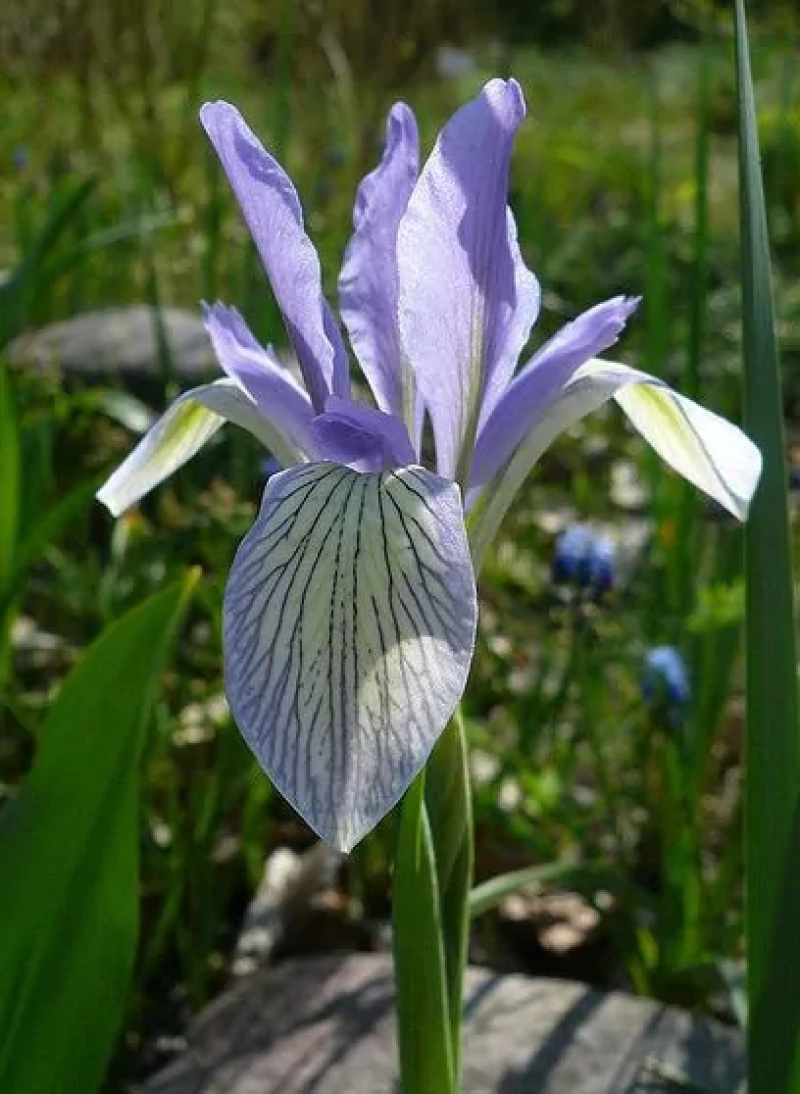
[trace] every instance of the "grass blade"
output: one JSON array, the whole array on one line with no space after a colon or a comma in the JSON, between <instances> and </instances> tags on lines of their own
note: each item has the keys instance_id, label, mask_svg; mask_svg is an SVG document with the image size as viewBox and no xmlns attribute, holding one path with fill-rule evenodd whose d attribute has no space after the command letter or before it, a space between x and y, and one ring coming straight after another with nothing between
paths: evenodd
<instances>
[{"instance_id":1,"label":"grass blade","mask_svg":"<svg viewBox=\"0 0 800 1094\"><path fill-rule=\"evenodd\" d=\"M770 258L753 89L743 0L736 0L736 34L743 309L745 425L764 457L764 473L746 532L747 753L746 822L747 909L749 1094L792 1094L800 1090L800 981L795 973L800 964L800 737L798 719L793 587L781 390L771 282Z\"/></svg>"},{"instance_id":2,"label":"grass blade","mask_svg":"<svg viewBox=\"0 0 800 1094\"><path fill-rule=\"evenodd\" d=\"M97 1089L121 1024L138 931L139 757L157 680L196 576L192 575L127 613L103 633L65 682L45 720L33 769L19 794L0 816L0 876L7 880L0 891L0 1084L4 1094L89 1094Z\"/></svg>"},{"instance_id":3,"label":"grass blade","mask_svg":"<svg viewBox=\"0 0 800 1094\"><path fill-rule=\"evenodd\" d=\"M6 366L0 360L0 467L2 471L2 488L0 492L0 597L10 580L16 564L16 555L19 532L20 506L20 442L15 399L11 379Z\"/></svg>"},{"instance_id":4,"label":"grass blade","mask_svg":"<svg viewBox=\"0 0 800 1094\"><path fill-rule=\"evenodd\" d=\"M472 918L477 918L498 906L507 897L526 887L549 884L589 893L600 888L606 888L613 891L619 887L618 878L607 868L593 865L555 862L526 867L490 878L475 887L470 894L469 909Z\"/></svg>"}]
</instances>

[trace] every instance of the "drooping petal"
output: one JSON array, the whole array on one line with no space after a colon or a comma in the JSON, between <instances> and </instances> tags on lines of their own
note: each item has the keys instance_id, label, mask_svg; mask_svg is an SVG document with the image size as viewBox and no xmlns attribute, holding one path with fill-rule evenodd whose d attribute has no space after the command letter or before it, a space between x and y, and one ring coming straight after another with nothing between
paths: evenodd
<instances>
[{"instance_id":1,"label":"drooping petal","mask_svg":"<svg viewBox=\"0 0 800 1094\"><path fill-rule=\"evenodd\" d=\"M201 121L219 157L259 252L287 326L290 339L314 406L320 411L330 391L347 398L349 387L346 352L332 313L322 294L320 265L317 254L304 229L301 205L291 181L277 162L267 152L235 107L225 102L205 103L200 112Z\"/></svg>"},{"instance_id":2,"label":"drooping petal","mask_svg":"<svg viewBox=\"0 0 800 1094\"><path fill-rule=\"evenodd\" d=\"M536 353L510 384L480 431L477 440L470 483L472 491L482 488L508 459L523 439L536 425L579 367L615 343L639 300L618 296L591 308L563 327Z\"/></svg>"},{"instance_id":3,"label":"drooping petal","mask_svg":"<svg viewBox=\"0 0 800 1094\"><path fill-rule=\"evenodd\" d=\"M187 391L173 402L97 493L97 498L116 516L132 505L193 457L227 420L250 431L283 462L293 463L302 457L292 444L261 415L252 400L231 380L225 379Z\"/></svg>"},{"instance_id":4,"label":"drooping petal","mask_svg":"<svg viewBox=\"0 0 800 1094\"><path fill-rule=\"evenodd\" d=\"M493 80L447 123L421 173L398 230L401 339L431 417L437 452L438 472L454 479L460 462L468 459L485 392L502 383L508 370L511 347L524 341L522 331L536 306L528 301L525 322L518 317L518 284L527 282L519 270L518 248L512 243L507 212L509 165L514 137L525 111L521 90L515 81Z\"/></svg>"},{"instance_id":5,"label":"drooping petal","mask_svg":"<svg viewBox=\"0 0 800 1094\"><path fill-rule=\"evenodd\" d=\"M381 471L414 464L416 457L406 427L401 419L385 412L331 395L326 402L325 413L315 418L311 429L316 458L340 463L359 471Z\"/></svg>"},{"instance_id":6,"label":"drooping petal","mask_svg":"<svg viewBox=\"0 0 800 1094\"><path fill-rule=\"evenodd\" d=\"M474 579L457 486L418 467L366 475L330 463L294 468L273 477L266 488L260 514L236 555L225 596L224 615L225 676L229 701L242 734L274 784L323 838L348 851L387 813L419 771L464 690L472 654L477 611Z\"/></svg>"},{"instance_id":7,"label":"drooping petal","mask_svg":"<svg viewBox=\"0 0 800 1094\"><path fill-rule=\"evenodd\" d=\"M364 178L357 192L354 215L354 233L347 247L339 281L340 310L354 349L380 409L403 419L405 388L409 407L413 396L413 379L401 349L397 321L398 298L397 231L418 174L419 145L417 128L413 113L404 103L398 103L392 108L388 119L385 151L380 165Z\"/></svg>"},{"instance_id":8,"label":"drooping petal","mask_svg":"<svg viewBox=\"0 0 800 1094\"><path fill-rule=\"evenodd\" d=\"M593 359L582 365L485 491L485 501L470 532L476 566L495 534L518 489L538 459L555 438L613 396L641 434L672 467L741 521L745 519L760 476L762 461L760 452L737 426L669 388L662 380L645 373L605 359Z\"/></svg>"},{"instance_id":9,"label":"drooping petal","mask_svg":"<svg viewBox=\"0 0 800 1094\"><path fill-rule=\"evenodd\" d=\"M274 426L275 431L288 440L296 452L309 452L311 447L310 429L314 414L310 399L291 374L274 355L259 344L236 309L217 304L205 309L205 324L221 368L236 382L255 404L263 418Z\"/></svg>"}]
</instances>

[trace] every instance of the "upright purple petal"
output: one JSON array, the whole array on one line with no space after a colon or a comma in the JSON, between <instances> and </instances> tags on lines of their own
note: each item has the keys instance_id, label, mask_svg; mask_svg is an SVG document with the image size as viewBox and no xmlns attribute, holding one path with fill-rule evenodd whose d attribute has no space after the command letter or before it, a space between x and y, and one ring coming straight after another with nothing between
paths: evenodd
<instances>
[{"instance_id":1,"label":"upright purple petal","mask_svg":"<svg viewBox=\"0 0 800 1094\"><path fill-rule=\"evenodd\" d=\"M512 381L481 429L477 439L470 483L472 493L483 487L506 461L523 438L538 422L578 368L616 342L629 317L638 305L638 299L619 296L591 308L559 330L535 355Z\"/></svg>"},{"instance_id":2,"label":"upright purple petal","mask_svg":"<svg viewBox=\"0 0 800 1094\"><path fill-rule=\"evenodd\" d=\"M541 290L537 277L526 267L520 251L516 223L510 207L507 211L508 233L508 245L513 265L516 296L516 306L505 329L505 339L499 342L493 367L487 376L482 400L480 417L478 425L480 429L503 394L514 374L520 355L530 336L531 330L538 317L541 303Z\"/></svg>"},{"instance_id":3,"label":"upright purple petal","mask_svg":"<svg viewBox=\"0 0 800 1094\"><path fill-rule=\"evenodd\" d=\"M304 230L301 206L291 181L277 162L268 154L234 106L224 102L206 103L200 111L201 121L221 161L260 255L286 323L290 339L314 406L320 411L330 391L347 398L349 389L346 352L334 318L322 294L319 258Z\"/></svg>"},{"instance_id":4,"label":"upright purple petal","mask_svg":"<svg viewBox=\"0 0 800 1094\"><path fill-rule=\"evenodd\" d=\"M308 453L311 449L310 429L314 414L310 399L287 369L271 354L259 344L236 309L219 304L205 308L205 324L221 367L252 399L262 417L268 421L300 451Z\"/></svg>"},{"instance_id":5,"label":"upright purple petal","mask_svg":"<svg viewBox=\"0 0 800 1094\"><path fill-rule=\"evenodd\" d=\"M399 322L402 341L431 417L435 437L438 472L452 478L465 470L485 395L508 373L509 348L520 343L525 323L518 318L518 283L526 280L518 274L518 250L511 244L507 208L509 165L514 137L525 111L521 90L515 81L492 80L477 98L459 110L443 129L414 189L398 232L398 257L400 286Z\"/></svg>"},{"instance_id":6,"label":"upright purple petal","mask_svg":"<svg viewBox=\"0 0 800 1094\"><path fill-rule=\"evenodd\" d=\"M397 323L398 292L397 231L418 175L419 145L417 128L413 113L404 103L397 103L389 113L385 151L380 165L364 178L357 192L354 215L354 233L347 247L339 282L340 310L356 354L381 410L403 417L404 364Z\"/></svg>"}]
</instances>

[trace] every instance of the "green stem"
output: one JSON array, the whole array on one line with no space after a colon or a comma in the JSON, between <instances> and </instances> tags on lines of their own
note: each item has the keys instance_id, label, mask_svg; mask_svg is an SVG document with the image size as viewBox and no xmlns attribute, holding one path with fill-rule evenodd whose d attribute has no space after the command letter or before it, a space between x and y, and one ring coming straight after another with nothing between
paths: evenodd
<instances>
[{"instance_id":1,"label":"green stem","mask_svg":"<svg viewBox=\"0 0 800 1094\"><path fill-rule=\"evenodd\" d=\"M426 802L434 846L440 900L454 1081L454 1087L458 1091L460 1079L462 1004L464 976L468 955L470 914L469 904L473 867L473 829L471 793L467 746L462 717L458 709L436 744L427 767Z\"/></svg>"},{"instance_id":2,"label":"green stem","mask_svg":"<svg viewBox=\"0 0 800 1094\"><path fill-rule=\"evenodd\" d=\"M393 886L393 938L398 1040L402 1094L455 1094L442 916L434 843L425 803L425 771L414 780L399 806L399 822Z\"/></svg>"}]
</instances>

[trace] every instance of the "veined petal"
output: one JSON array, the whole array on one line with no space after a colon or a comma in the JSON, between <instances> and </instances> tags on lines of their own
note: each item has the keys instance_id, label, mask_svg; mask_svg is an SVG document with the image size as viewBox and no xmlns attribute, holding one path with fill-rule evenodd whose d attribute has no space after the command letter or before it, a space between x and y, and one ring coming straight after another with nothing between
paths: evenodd
<instances>
[{"instance_id":1,"label":"veined petal","mask_svg":"<svg viewBox=\"0 0 800 1094\"><path fill-rule=\"evenodd\" d=\"M554 439L613 396L641 434L670 465L694 485L704 491L739 520L745 519L760 476L762 461L760 452L738 427L673 390L660 379L615 362L593 358L579 368L486 490L484 503L470 532L476 567L522 483L542 453Z\"/></svg>"},{"instance_id":2,"label":"veined petal","mask_svg":"<svg viewBox=\"0 0 800 1094\"><path fill-rule=\"evenodd\" d=\"M262 417L273 426L274 430L290 442L294 452L309 452L311 447L310 430L314 412L310 399L291 374L274 355L259 344L236 309L217 304L205 309L205 324L221 368L237 383L256 406Z\"/></svg>"},{"instance_id":3,"label":"veined petal","mask_svg":"<svg viewBox=\"0 0 800 1094\"><path fill-rule=\"evenodd\" d=\"M330 391L347 398L349 386L346 352L332 313L322 294L320 265L317 254L304 229L301 205L293 185L279 164L267 152L235 107L225 102L205 103L200 112L201 121L219 157L256 245L285 320L292 345L314 406L320 412Z\"/></svg>"},{"instance_id":4,"label":"veined petal","mask_svg":"<svg viewBox=\"0 0 800 1094\"><path fill-rule=\"evenodd\" d=\"M225 379L187 391L173 402L97 493L97 498L116 516L128 508L193 457L227 420L246 429L259 439L283 462L293 463L301 458L300 454L259 412L252 400L231 380Z\"/></svg>"},{"instance_id":5,"label":"veined petal","mask_svg":"<svg viewBox=\"0 0 800 1094\"><path fill-rule=\"evenodd\" d=\"M236 555L225 596L224 613L225 676L229 701L242 734L274 784L323 838L348 851L388 812L423 765L463 692L472 656L477 609L475 587L458 488L417 466L381 474L363 474L332 464L320 462L274 475L266 488L260 514Z\"/></svg>"},{"instance_id":6,"label":"veined petal","mask_svg":"<svg viewBox=\"0 0 800 1094\"><path fill-rule=\"evenodd\" d=\"M618 296L589 309L563 327L539 349L510 384L479 432L472 468L470 483L472 492L485 486L496 472L508 459L523 439L547 412L551 402L558 397L575 372L587 361L608 348L616 342L628 319L639 303L639 299Z\"/></svg>"},{"instance_id":7,"label":"veined petal","mask_svg":"<svg viewBox=\"0 0 800 1094\"><path fill-rule=\"evenodd\" d=\"M413 377L403 357L397 323L398 294L397 231L418 174L419 146L416 122L408 106L399 102L392 108L388 119L385 151L380 165L364 178L357 192L354 216L354 233L347 247L339 281L340 310L354 349L380 410L404 418L404 388L409 412L413 404ZM406 420L411 425L410 412Z\"/></svg>"},{"instance_id":8,"label":"veined petal","mask_svg":"<svg viewBox=\"0 0 800 1094\"><path fill-rule=\"evenodd\" d=\"M477 98L459 110L443 129L412 194L398 231L398 260L400 284L399 324L402 342L431 418L437 449L438 472L455 479L460 463L468 459L485 392L492 388L495 371L508 372L509 347L520 342L522 323L517 316L519 272L518 249L511 241L507 207L509 164L514 137L525 111L521 90L515 81L492 80Z\"/></svg>"}]
</instances>

